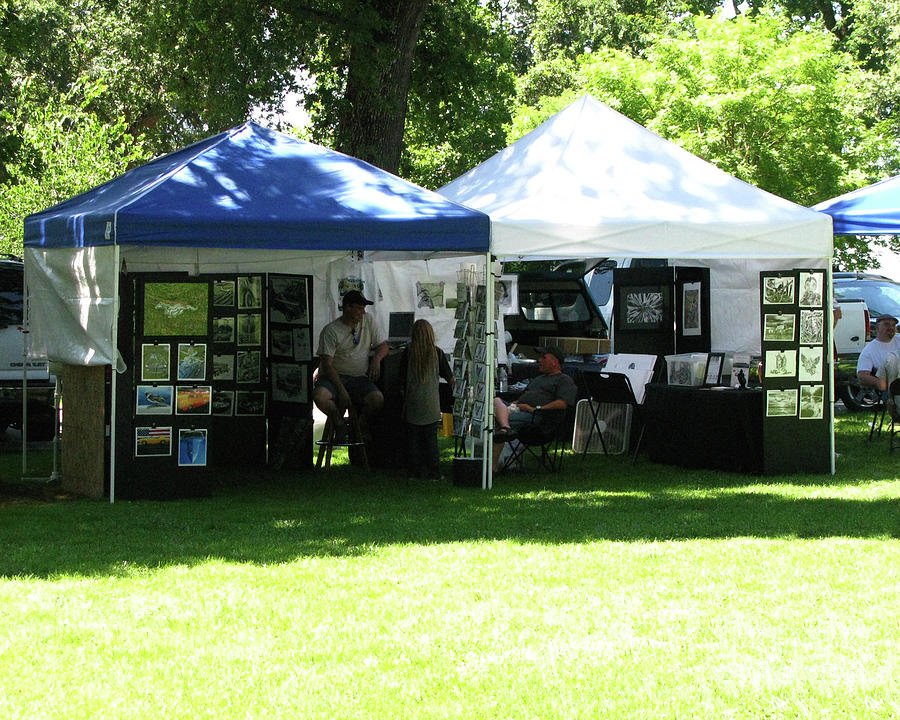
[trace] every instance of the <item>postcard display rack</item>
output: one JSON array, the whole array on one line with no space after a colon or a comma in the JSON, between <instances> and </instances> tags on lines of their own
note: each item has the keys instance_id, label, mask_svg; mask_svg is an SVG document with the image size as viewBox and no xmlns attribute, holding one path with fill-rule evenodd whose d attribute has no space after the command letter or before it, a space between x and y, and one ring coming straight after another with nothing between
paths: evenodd
<instances>
[{"instance_id":1,"label":"postcard display rack","mask_svg":"<svg viewBox=\"0 0 900 720\"><path fill-rule=\"evenodd\" d=\"M830 472L830 402L827 379L831 368L828 346L830 319L827 315L826 279L824 270L795 269L790 271L760 273L762 348L762 386L764 394L763 445L763 468L766 475L797 472Z\"/></svg>"},{"instance_id":2,"label":"postcard display rack","mask_svg":"<svg viewBox=\"0 0 900 720\"><path fill-rule=\"evenodd\" d=\"M269 422L282 423L286 417L310 418L312 285L311 276L262 274L186 275L141 273L127 276L127 288L123 285L119 348L128 369L117 377L116 497L181 497L207 494L214 468L265 465ZM129 337L123 337L122 327L134 328ZM312 458L311 437L307 457Z\"/></svg>"},{"instance_id":3,"label":"postcard display rack","mask_svg":"<svg viewBox=\"0 0 900 720\"><path fill-rule=\"evenodd\" d=\"M478 275L475 270L460 270L457 288L456 326L454 332L455 342L453 356L454 387L453 392L453 432L455 439L455 457L481 456L485 415L485 399L487 375L487 339L496 337L495 333L487 334L486 329L487 310L486 301L486 286L483 281L477 283Z\"/></svg>"}]
</instances>

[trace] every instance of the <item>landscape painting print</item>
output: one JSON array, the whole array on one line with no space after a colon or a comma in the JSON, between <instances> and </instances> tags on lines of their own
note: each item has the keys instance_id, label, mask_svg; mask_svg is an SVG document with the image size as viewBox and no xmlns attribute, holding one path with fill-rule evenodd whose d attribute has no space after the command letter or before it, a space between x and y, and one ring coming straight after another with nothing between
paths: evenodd
<instances>
[{"instance_id":1,"label":"landscape painting print","mask_svg":"<svg viewBox=\"0 0 900 720\"><path fill-rule=\"evenodd\" d=\"M789 342L795 339L795 332L796 316L792 314L773 313L764 315L764 332L763 337L764 341L785 342Z\"/></svg>"},{"instance_id":2,"label":"landscape painting print","mask_svg":"<svg viewBox=\"0 0 900 720\"><path fill-rule=\"evenodd\" d=\"M135 427L135 457L164 456L171 456L172 431L172 427Z\"/></svg>"},{"instance_id":3,"label":"landscape painting print","mask_svg":"<svg viewBox=\"0 0 900 720\"><path fill-rule=\"evenodd\" d=\"M207 282L146 282L144 288L143 334L147 336L206 336L208 332L208 316L209 286Z\"/></svg>"}]
</instances>

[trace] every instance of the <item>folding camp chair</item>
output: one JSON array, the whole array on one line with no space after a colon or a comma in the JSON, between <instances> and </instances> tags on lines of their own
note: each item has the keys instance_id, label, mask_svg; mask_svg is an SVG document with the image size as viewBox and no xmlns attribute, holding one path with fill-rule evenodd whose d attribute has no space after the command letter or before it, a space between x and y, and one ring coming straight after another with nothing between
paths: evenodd
<instances>
[{"instance_id":1,"label":"folding camp chair","mask_svg":"<svg viewBox=\"0 0 900 720\"><path fill-rule=\"evenodd\" d=\"M511 443L511 451L500 467L501 470L506 470L522 462L526 454L532 455L547 471L556 472L561 469L565 446L570 441L574 415L574 407L565 409L549 410L543 409L534 411L531 423L523 426L516 431L505 434L505 439Z\"/></svg>"}]
</instances>

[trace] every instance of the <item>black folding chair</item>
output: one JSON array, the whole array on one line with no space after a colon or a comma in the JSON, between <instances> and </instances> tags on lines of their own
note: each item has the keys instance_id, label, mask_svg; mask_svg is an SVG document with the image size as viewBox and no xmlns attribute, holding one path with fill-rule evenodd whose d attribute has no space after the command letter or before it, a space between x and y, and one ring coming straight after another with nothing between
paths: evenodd
<instances>
[{"instance_id":1,"label":"black folding chair","mask_svg":"<svg viewBox=\"0 0 900 720\"><path fill-rule=\"evenodd\" d=\"M505 434L504 439L511 443L511 451L502 464L500 469L505 470L523 461L525 454L531 454L547 471L556 472L561 469L565 446L571 437L572 426L574 422L574 408L534 410L531 423L523 426L516 431Z\"/></svg>"},{"instance_id":2,"label":"black folding chair","mask_svg":"<svg viewBox=\"0 0 900 720\"><path fill-rule=\"evenodd\" d=\"M900 378L892 381L887 392L887 397L883 399L883 403L886 407L889 414L890 420L889 430L890 438L889 453L892 454L896 446L895 443L896 425L900 422L900 406L897 405L900 403Z\"/></svg>"},{"instance_id":3,"label":"black folding chair","mask_svg":"<svg viewBox=\"0 0 900 720\"><path fill-rule=\"evenodd\" d=\"M630 381L627 375L621 373L600 371L602 372L581 372L581 380L589 400L589 405L592 416L592 424L582 452L583 458L586 454L594 432L598 433L604 453L608 453L603 435L602 424L597 414L597 404L602 403L629 405L633 408L633 427L639 428L639 434L632 458L632 465L636 461L645 429L645 424L641 406L637 401Z\"/></svg>"}]
</instances>

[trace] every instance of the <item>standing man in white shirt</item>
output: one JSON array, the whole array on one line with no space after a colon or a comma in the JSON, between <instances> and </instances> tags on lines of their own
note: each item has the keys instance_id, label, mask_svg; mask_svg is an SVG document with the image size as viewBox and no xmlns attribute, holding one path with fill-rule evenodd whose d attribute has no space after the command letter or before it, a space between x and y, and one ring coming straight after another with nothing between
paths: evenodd
<instances>
[{"instance_id":1,"label":"standing man in white shirt","mask_svg":"<svg viewBox=\"0 0 900 720\"><path fill-rule=\"evenodd\" d=\"M880 316L876 320L876 337L865 346L859 357L857 367L857 376L861 386L873 388L880 391L886 391L888 387L887 378L883 374L879 377L878 372L884 364L890 354L895 352L900 353L900 337L896 336L898 320L895 316L885 314Z\"/></svg>"},{"instance_id":2,"label":"standing man in white shirt","mask_svg":"<svg viewBox=\"0 0 900 720\"><path fill-rule=\"evenodd\" d=\"M313 396L314 403L332 422L335 431L334 440L339 444L347 442L347 431L344 414L351 404L361 409L362 418L365 423L383 407L384 399L374 382L379 377L381 361L388 353L388 346L372 317L366 313L366 306L374 304L363 296L361 292L354 290L346 293L342 299L341 316L324 327L321 332L318 345L319 369Z\"/></svg>"}]
</instances>

